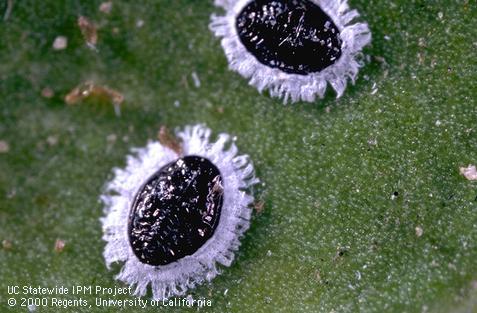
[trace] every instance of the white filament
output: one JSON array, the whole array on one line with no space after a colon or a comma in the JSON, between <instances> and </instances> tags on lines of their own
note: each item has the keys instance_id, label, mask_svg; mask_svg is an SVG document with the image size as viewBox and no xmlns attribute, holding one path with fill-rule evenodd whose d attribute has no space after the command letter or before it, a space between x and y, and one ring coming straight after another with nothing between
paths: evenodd
<instances>
[{"instance_id":1,"label":"white filament","mask_svg":"<svg viewBox=\"0 0 477 313\"><path fill-rule=\"evenodd\" d=\"M363 65L358 61L362 48L371 42L371 33L366 23L349 23L360 15L356 10L349 10L347 0L310 0L319 6L333 21L338 28L343 42L341 56L338 61L319 72L311 73L307 75L291 74L284 72L277 68L271 68L259 62L242 44L235 25L237 16L241 11L251 0L215 0L216 5L224 8L227 13L223 16L212 14L210 28L217 37L221 38L221 44L227 57L230 69L239 73L245 78L250 79L249 84L257 88L261 92L268 89L271 96L282 98L286 104L289 100L293 102L302 101L314 102L317 96L323 99L328 82L336 92L339 98L345 91L348 78L354 84L359 68Z\"/></svg>"},{"instance_id":2,"label":"white filament","mask_svg":"<svg viewBox=\"0 0 477 313\"><path fill-rule=\"evenodd\" d=\"M174 152L157 142L150 142L145 148L133 149L134 154L127 157L127 166L123 169L115 168L114 177L107 185L105 193L101 198L104 204L105 217L101 218L103 229L103 238L106 242L104 256L108 269L113 262L123 263L122 269L116 278L135 287L135 295L144 297L150 285L154 300L159 300L182 295L190 288L205 281L211 281L219 272L217 265L230 266L234 258L234 253L240 245L239 239L248 228L251 215L250 205L254 199L246 190L252 185L258 183L253 166L246 155L237 156L237 148L228 134L220 134L216 142L209 142L211 130L201 125L185 127L183 131L178 132L178 136L182 139L184 155L194 155L206 157L220 170L224 187L223 203L219 223L212 237L195 253L163 266L152 266L140 262L130 246L128 234L128 216L136 194L146 180L160 168L178 158Z\"/></svg>"}]
</instances>

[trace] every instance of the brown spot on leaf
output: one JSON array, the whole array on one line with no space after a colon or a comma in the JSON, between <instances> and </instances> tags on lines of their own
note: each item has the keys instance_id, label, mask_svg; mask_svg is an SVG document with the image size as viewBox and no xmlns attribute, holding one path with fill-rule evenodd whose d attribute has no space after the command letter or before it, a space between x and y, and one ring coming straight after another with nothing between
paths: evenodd
<instances>
[{"instance_id":1,"label":"brown spot on leaf","mask_svg":"<svg viewBox=\"0 0 477 313\"><path fill-rule=\"evenodd\" d=\"M265 203L263 200L260 200L256 201L253 205L254 208L257 213L257 214L261 214L263 212Z\"/></svg>"},{"instance_id":2,"label":"brown spot on leaf","mask_svg":"<svg viewBox=\"0 0 477 313\"><path fill-rule=\"evenodd\" d=\"M5 238L2 242L2 246L4 250L10 250L12 247L12 242L10 240L6 239Z\"/></svg>"},{"instance_id":3,"label":"brown spot on leaf","mask_svg":"<svg viewBox=\"0 0 477 313\"><path fill-rule=\"evenodd\" d=\"M97 85L91 81L87 81L77 86L68 93L65 97L65 102L70 105L76 104L88 98L91 98L99 101L112 103L115 107L115 109L119 109L119 105L120 106L124 100L124 96L118 91L112 89L106 86Z\"/></svg>"},{"instance_id":4,"label":"brown spot on leaf","mask_svg":"<svg viewBox=\"0 0 477 313\"><path fill-rule=\"evenodd\" d=\"M176 154L181 155L183 151L181 143L172 135L170 133L166 126L161 126L159 131L158 134L158 139L161 144L167 147L176 153Z\"/></svg>"},{"instance_id":5,"label":"brown spot on leaf","mask_svg":"<svg viewBox=\"0 0 477 313\"><path fill-rule=\"evenodd\" d=\"M107 14L111 13L113 3L111 2L113 1L108 1L101 3L99 7L99 10L104 13Z\"/></svg>"},{"instance_id":6,"label":"brown spot on leaf","mask_svg":"<svg viewBox=\"0 0 477 313\"><path fill-rule=\"evenodd\" d=\"M58 136L54 135L49 135L51 136L48 136L46 140L47 144L51 147L57 145L57 144L59 140Z\"/></svg>"},{"instance_id":7,"label":"brown spot on leaf","mask_svg":"<svg viewBox=\"0 0 477 313\"><path fill-rule=\"evenodd\" d=\"M9 152L10 148L9 144L5 141L4 140L0 140L0 153L5 153Z\"/></svg>"},{"instance_id":8,"label":"brown spot on leaf","mask_svg":"<svg viewBox=\"0 0 477 313\"><path fill-rule=\"evenodd\" d=\"M57 36L54 41L53 44L53 49L56 50L63 50L67 48L68 42L67 37L63 36Z\"/></svg>"},{"instance_id":9,"label":"brown spot on leaf","mask_svg":"<svg viewBox=\"0 0 477 313\"><path fill-rule=\"evenodd\" d=\"M65 241L61 240L62 239L57 239L55 243L54 248L55 252L60 253L64 250L65 246Z\"/></svg>"},{"instance_id":10,"label":"brown spot on leaf","mask_svg":"<svg viewBox=\"0 0 477 313\"><path fill-rule=\"evenodd\" d=\"M83 36L89 46L94 48L97 43L98 38L96 25L87 18L83 16L79 16L78 20L77 22Z\"/></svg>"},{"instance_id":11,"label":"brown spot on leaf","mask_svg":"<svg viewBox=\"0 0 477 313\"><path fill-rule=\"evenodd\" d=\"M46 87L42 89L41 93L42 97L49 99L53 97L54 96L54 92L51 88L47 87Z\"/></svg>"},{"instance_id":12,"label":"brown spot on leaf","mask_svg":"<svg viewBox=\"0 0 477 313\"><path fill-rule=\"evenodd\" d=\"M467 179L472 181L477 180L477 169L475 165L468 165L468 167L461 167L460 169L460 173Z\"/></svg>"},{"instance_id":13,"label":"brown spot on leaf","mask_svg":"<svg viewBox=\"0 0 477 313\"><path fill-rule=\"evenodd\" d=\"M320 271L318 270L316 270L315 274L315 278L317 282L321 283L322 280Z\"/></svg>"},{"instance_id":14,"label":"brown spot on leaf","mask_svg":"<svg viewBox=\"0 0 477 313\"><path fill-rule=\"evenodd\" d=\"M417 237L421 237L423 235L423 231L422 227L418 226L415 227L415 232Z\"/></svg>"}]
</instances>

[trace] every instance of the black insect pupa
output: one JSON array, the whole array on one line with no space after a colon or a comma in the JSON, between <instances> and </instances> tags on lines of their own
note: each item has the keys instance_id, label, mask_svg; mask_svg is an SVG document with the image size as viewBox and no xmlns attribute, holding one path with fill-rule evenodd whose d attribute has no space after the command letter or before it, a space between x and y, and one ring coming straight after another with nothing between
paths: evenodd
<instances>
[{"instance_id":1,"label":"black insect pupa","mask_svg":"<svg viewBox=\"0 0 477 313\"><path fill-rule=\"evenodd\" d=\"M106 242L104 256L107 266L115 262L123 263L123 268L116 278L135 288L135 295L144 296L150 286L154 299L158 300L185 294L187 290L205 281L211 281L218 273L218 264L229 267L240 244L239 239L249 227L251 212L250 206L253 200L249 187L258 182L254 175L253 166L246 155L237 155L237 149L228 134L220 134L216 142L210 142L210 130L201 125L185 127L178 135L182 142L182 156L177 155L174 151L158 142L151 142L144 148L134 149L134 154L129 156L125 169L115 169L115 176L106 186L106 192L101 198L104 204L105 215L101 220L103 227L103 238Z\"/></svg>"},{"instance_id":2,"label":"black insect pupa","mask_svg":"<svg viewBox=\"0 0 477 313\"><path fill-rule=\"evenodd\" d=\"M149 178L137 193L129 215L128 231L129 241L136 256L143 263L153 265L167 265L188 255L192 255L210 239L216 230L220 217L223 200L223 182L222 177L217 167L208 160L199 156L184 156L163 166Z\"/></svg>"},{"instance_id":3,"label":"black insect pupa","mask_svg":"<svg viewBox=\"0 0 477 313\"><path fill-rule=\"evenodd\" d=\"M366 23L349 23L359 15L356 10L350 10L346 0L243 0L236 1L228 0L216 0L216 5L223 7L227 11L224 16L213 15L210 28L221 41L231 69L250 79L250 83L260 91L269 90L271 96L283 98L286 103L290 99L293 103L300 100L312 102L318 97L323 98L328 82L340 97L343 93L350 78L353 83L361 65L357 60L362 48L370 42L372 36Z\"/></svg>"}]
</instances>

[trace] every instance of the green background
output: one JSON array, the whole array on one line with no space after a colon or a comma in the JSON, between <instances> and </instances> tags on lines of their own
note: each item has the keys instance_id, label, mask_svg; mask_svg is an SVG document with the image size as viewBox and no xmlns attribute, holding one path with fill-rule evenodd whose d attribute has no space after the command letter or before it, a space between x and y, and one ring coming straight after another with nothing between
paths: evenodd
<instances>
[{"instance_id":1,"label":"green background","mask_svg":"<svg viewBox=\"0 0 477 313\"><path fill-rule=\"evenodd\" d=\"M349 86L342 98L336 100L332 92L318 102L286 105L250 87L245 79L227 69L227 63L219 42L208 29L211 13L220 11L209 1L114 1L110 15L98 11L100 1L15 1L8 20L0 22L0 139L9 143L9 152L0 154L0 239L12 241L12 249L0 249L0 311L8 311L6 285L62 286L84 285L121 286L113 277L120 267L107 271L102 256L101 224L102 206L98 199L105 183L112 178L112 167L122 167L131 147L144 146L164 124L172 128L204 122L216 133L225 132L235 135L241 153L249 154L263 183L256 196L266 203L263 212L255 215L233 265L215 280L191 291L192 296L210 298L214 306L200 311L227 312L477 312L477 184L459 175L459 167L477 163L476 107L477 83L477 11L475 1L351 1L371 27L374 42L364 50L369 58L355 86ZM109 103L90 101L74 106L65 105L63 98L73 87L88 79L121 91L126 99L118 118ZM99 24L98 53L88 48L75 22L80 14ZM68 48L56 52L51 44L58 35L68 36ZM67 242L63 253L53 251L56 238ZM40 96L44 87L52 88L56 95L50 99ZM192 309L149 309L144 312L196 311ZM191 75L194 71L200 79L201 87L196 89ZM86 309L69 308L59 312L90 312ZM57 312L52 308L37 308L37 312ZM422 227L423 235L417 237L415 227ZM0 13L5 11L6 1L0 2ZM95 295L82 297L93 302ZM117 312L114 307L101 312ZM25 313L26 308L11 310ZM135 26L140 19L144 27Z\"/></svg>"}]
</instances>

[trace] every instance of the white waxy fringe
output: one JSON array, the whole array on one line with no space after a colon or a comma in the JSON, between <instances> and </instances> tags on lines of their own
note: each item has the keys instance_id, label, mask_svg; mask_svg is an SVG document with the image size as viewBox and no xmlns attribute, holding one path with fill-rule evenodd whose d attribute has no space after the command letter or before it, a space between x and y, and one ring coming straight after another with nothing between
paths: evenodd
<instances>
[{"instance_id":1,"label":"white waxy fringe","mask_svg":"<svg viewBox=\"0 0 477 313\"><path fill-rule=\"evenodd\" d=\"M226 10L226 15L222 16L212 15L211 19L210 28L217 37L221 38L221 44L225 52L231 70L236 71L249 80L249 84L255 87L261 92L269 89L270 96L282 98L286 104L289 100L293 102L302 101L314 102L317 96L323 99L328 82L336 92L338 98L342 96L346 88L348 78L354 84L359 68L363 65L359 60L362 48L371 42L371 33L366 23L349 23L360 15L356 10L350 10L346 0L310 0L319 6L333 21L340 31L342 42L342 54L338 61L319 72L311 73L307 75L289 74L278 69L269 67L259 62L242 44L235 26L236 17L251 0L215 0L215 4Z\"/></svg>"},{"instance_id":2,"label":"white waxy fringe","mask_svg":"<svg viewBox=\"0 0 477 313\"><path fill-rule=\"evenodd\" d=\"M128 216L136 194L146 180L159 169L168 163L176 160L179 156L158 142L150 142L145 148L133 149L134 155L128 156L126 168L122 169L116 168L114 172L115 176L106 186L106 193L100 197L104 204L105 217L100 219L103 226L103 238L106 242L104 256L108 269L113 262L123 263L122 271L115 278L135 287L135 296L144 296L151 285L153 299L158 300L184 295L187 290L202 282L212 280L219 272L217 265L230 266L234 258L234 253L240 245L239 239L249 227L251 212L250 206L255 199L245 191L259 180L254 176L254 168L246 155L237 155L237 148L228 134L220 134L216 142L209 142L211 130L201 125L187 127L177 134L182 140L184 155L194 155L206 157L220 170L224 186L223 203L219 223L212 237L195 253L164 266L152 266L140 262L131 248L128 236Z\"/></svg>"}]
</instances>

